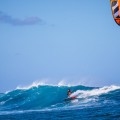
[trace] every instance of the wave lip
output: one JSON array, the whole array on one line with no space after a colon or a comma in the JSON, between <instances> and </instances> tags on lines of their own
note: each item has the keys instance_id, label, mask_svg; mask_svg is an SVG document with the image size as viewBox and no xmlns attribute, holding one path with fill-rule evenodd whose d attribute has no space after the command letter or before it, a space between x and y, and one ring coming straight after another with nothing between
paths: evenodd
<instances>
[{"instance_id":1,"label":"wave lip","mask_svg":"<svg viewBox=\"0 0 120 120\"><path fill-rule=\"evenodd\" d=\"M62 80L56 84L49 84L45 82L45 80L41 81L36 81L31 84L27 86L17 86L17 88L15 89L26 90L30 89L34 87L45 86L50 86L63 87L63 86L66 87L70 87L81 86L83 85L75 84L68 84L64 81L66 80Z\"/></svg>"}]
</instances>

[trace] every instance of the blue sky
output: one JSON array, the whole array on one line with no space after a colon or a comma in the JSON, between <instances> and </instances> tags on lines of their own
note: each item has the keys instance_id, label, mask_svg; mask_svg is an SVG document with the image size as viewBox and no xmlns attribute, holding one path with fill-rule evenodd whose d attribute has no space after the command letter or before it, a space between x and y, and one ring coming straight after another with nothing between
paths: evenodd
<instances>
[{"instance_id":1,"label":"blue sky","mask_svg":"<svg viewBox=\"0 0 120 120\"><path fill-rule=\"evenodd\" d=\"M84 85L97 86L112 85L110 84L120 85L120 77L119 73L120 69L120 46L119 48L120 42L119 36L120 32L120 28L114 21L112 17L110 5L109 0L102 0L98 1L94 0L89 1L71 0L46 0L42 1L38 0L34 1L26 0L18 0L20 1L12 0L1 0L0 3L0 91L4 91L16 88L16 86L21 85L26 85L31 83L37 80L47 79L49 83L56 83L63 79L70 83L84 83Z\"/></svg>"}]
</instances>

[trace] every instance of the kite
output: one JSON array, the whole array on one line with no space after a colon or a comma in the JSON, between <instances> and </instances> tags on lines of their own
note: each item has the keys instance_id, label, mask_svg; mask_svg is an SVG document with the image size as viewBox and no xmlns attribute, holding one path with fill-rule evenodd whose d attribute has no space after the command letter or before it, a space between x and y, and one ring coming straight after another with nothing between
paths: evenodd
<instances>
[{"instance_id":1,"label":"kite","mask_svg":"<svg viewBox=\"0 0 120 120\"><path fill-rule=\"evenodd\" d=\"M116 23L120 26L120 0L110 0L111 8L113 17Z\"/></svg>"}]
</instances>

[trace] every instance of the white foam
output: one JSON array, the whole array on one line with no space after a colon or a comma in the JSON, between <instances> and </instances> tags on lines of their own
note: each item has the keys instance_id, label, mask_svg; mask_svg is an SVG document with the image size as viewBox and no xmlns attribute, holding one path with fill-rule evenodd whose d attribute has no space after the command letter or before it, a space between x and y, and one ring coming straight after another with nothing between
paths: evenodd
<instances>
[{"instance_id":1,"label":"white foam","mask_svg":"<svg viewBox=\"0 0 120 120\"><path fill-rule=\"evenodd\" d=\"M29 89L33 87L37 87L41 85L46 85L45 82L41 81L37 81L33 82L31 85L25 86L17 86L16 90L17 89L21 89L24 90Z\"/></svg>"},{"instance_id":2,"label":"white foam","mask_svg":"<svg viewBox=\"0 0 120 120\"><path fill-rule=\"evenodd\" d=\"M10 91L6 91L5 94L7 94L11 91L9 90Z\"/></svg>"},{"instance_id":3,"label":"white foam","mask_svg":"<svg viewBox=\"0 0 120 120\"><path fill-rule=\"evenodd\" d=\"M58 84L58 86L65 86L66 84L64 80L61 80Z\"/></svg>"},{"instance_id":4,"label":"white foam","mask_svg":"<svg viewBox=\"0 0 120 120\"><path fill-rule=\"evenodd\" d=\"M56 86L60 87L65 86L69 87L73 86L77 86L78 85L68 84L64 81L66 80L62 80L56 84L49 84L45 82L47 81L43 80L41 81L36 81L29 85L25 86L17 86L16 90L17 89L26 90L31 88L34 87L42 86L46 85L51 86Z\"/></svg>"},{"instance_id":5,"label":"white foam","mask_svg":"<svg viewBox=\"0 0 120 120\"><path fill-rule=\"evenodd\" d=\"M117 86L113 85L111 86L106 86L101 88L90 90L85 90L87 91L83 90L78 90L71 95L71 97L74 96L78 96L78 98L85 98L91 96L97 96L108 93L115 90L120 89L120 86Z\"/></svg>"},{"instance_id":6,"label":"white foam","mask_svg":"<svg viewBox=\"0 0 120 120\"><path fill-rule=\"evenodd\" d=\"M61 80L57 85L58 87L63 86L71 87L72 86L76 86L72 84L68 84L67 85L66 80Z\"/></svg>"}]
</instances>

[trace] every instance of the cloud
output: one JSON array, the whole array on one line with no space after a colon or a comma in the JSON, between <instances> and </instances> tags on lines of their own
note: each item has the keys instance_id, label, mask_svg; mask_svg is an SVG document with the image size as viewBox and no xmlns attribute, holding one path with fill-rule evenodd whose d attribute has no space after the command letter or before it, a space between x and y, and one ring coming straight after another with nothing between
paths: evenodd
<instances>
[{"instance_id":1,"label":"cloud","mask_svg":"<svg viewBox=\"0 0 120 120\"><path fill-rule=\"evenodd\" d=\"M20 26L33 25L40 24L44 24L44 21L38 17L32 16L34 17L30 17L23 19L23 20L18 18L14 18L11 16L1 11L0 12L0 22L3 23L10 24L14 26Z\"/></svg>"}]
</instances>

